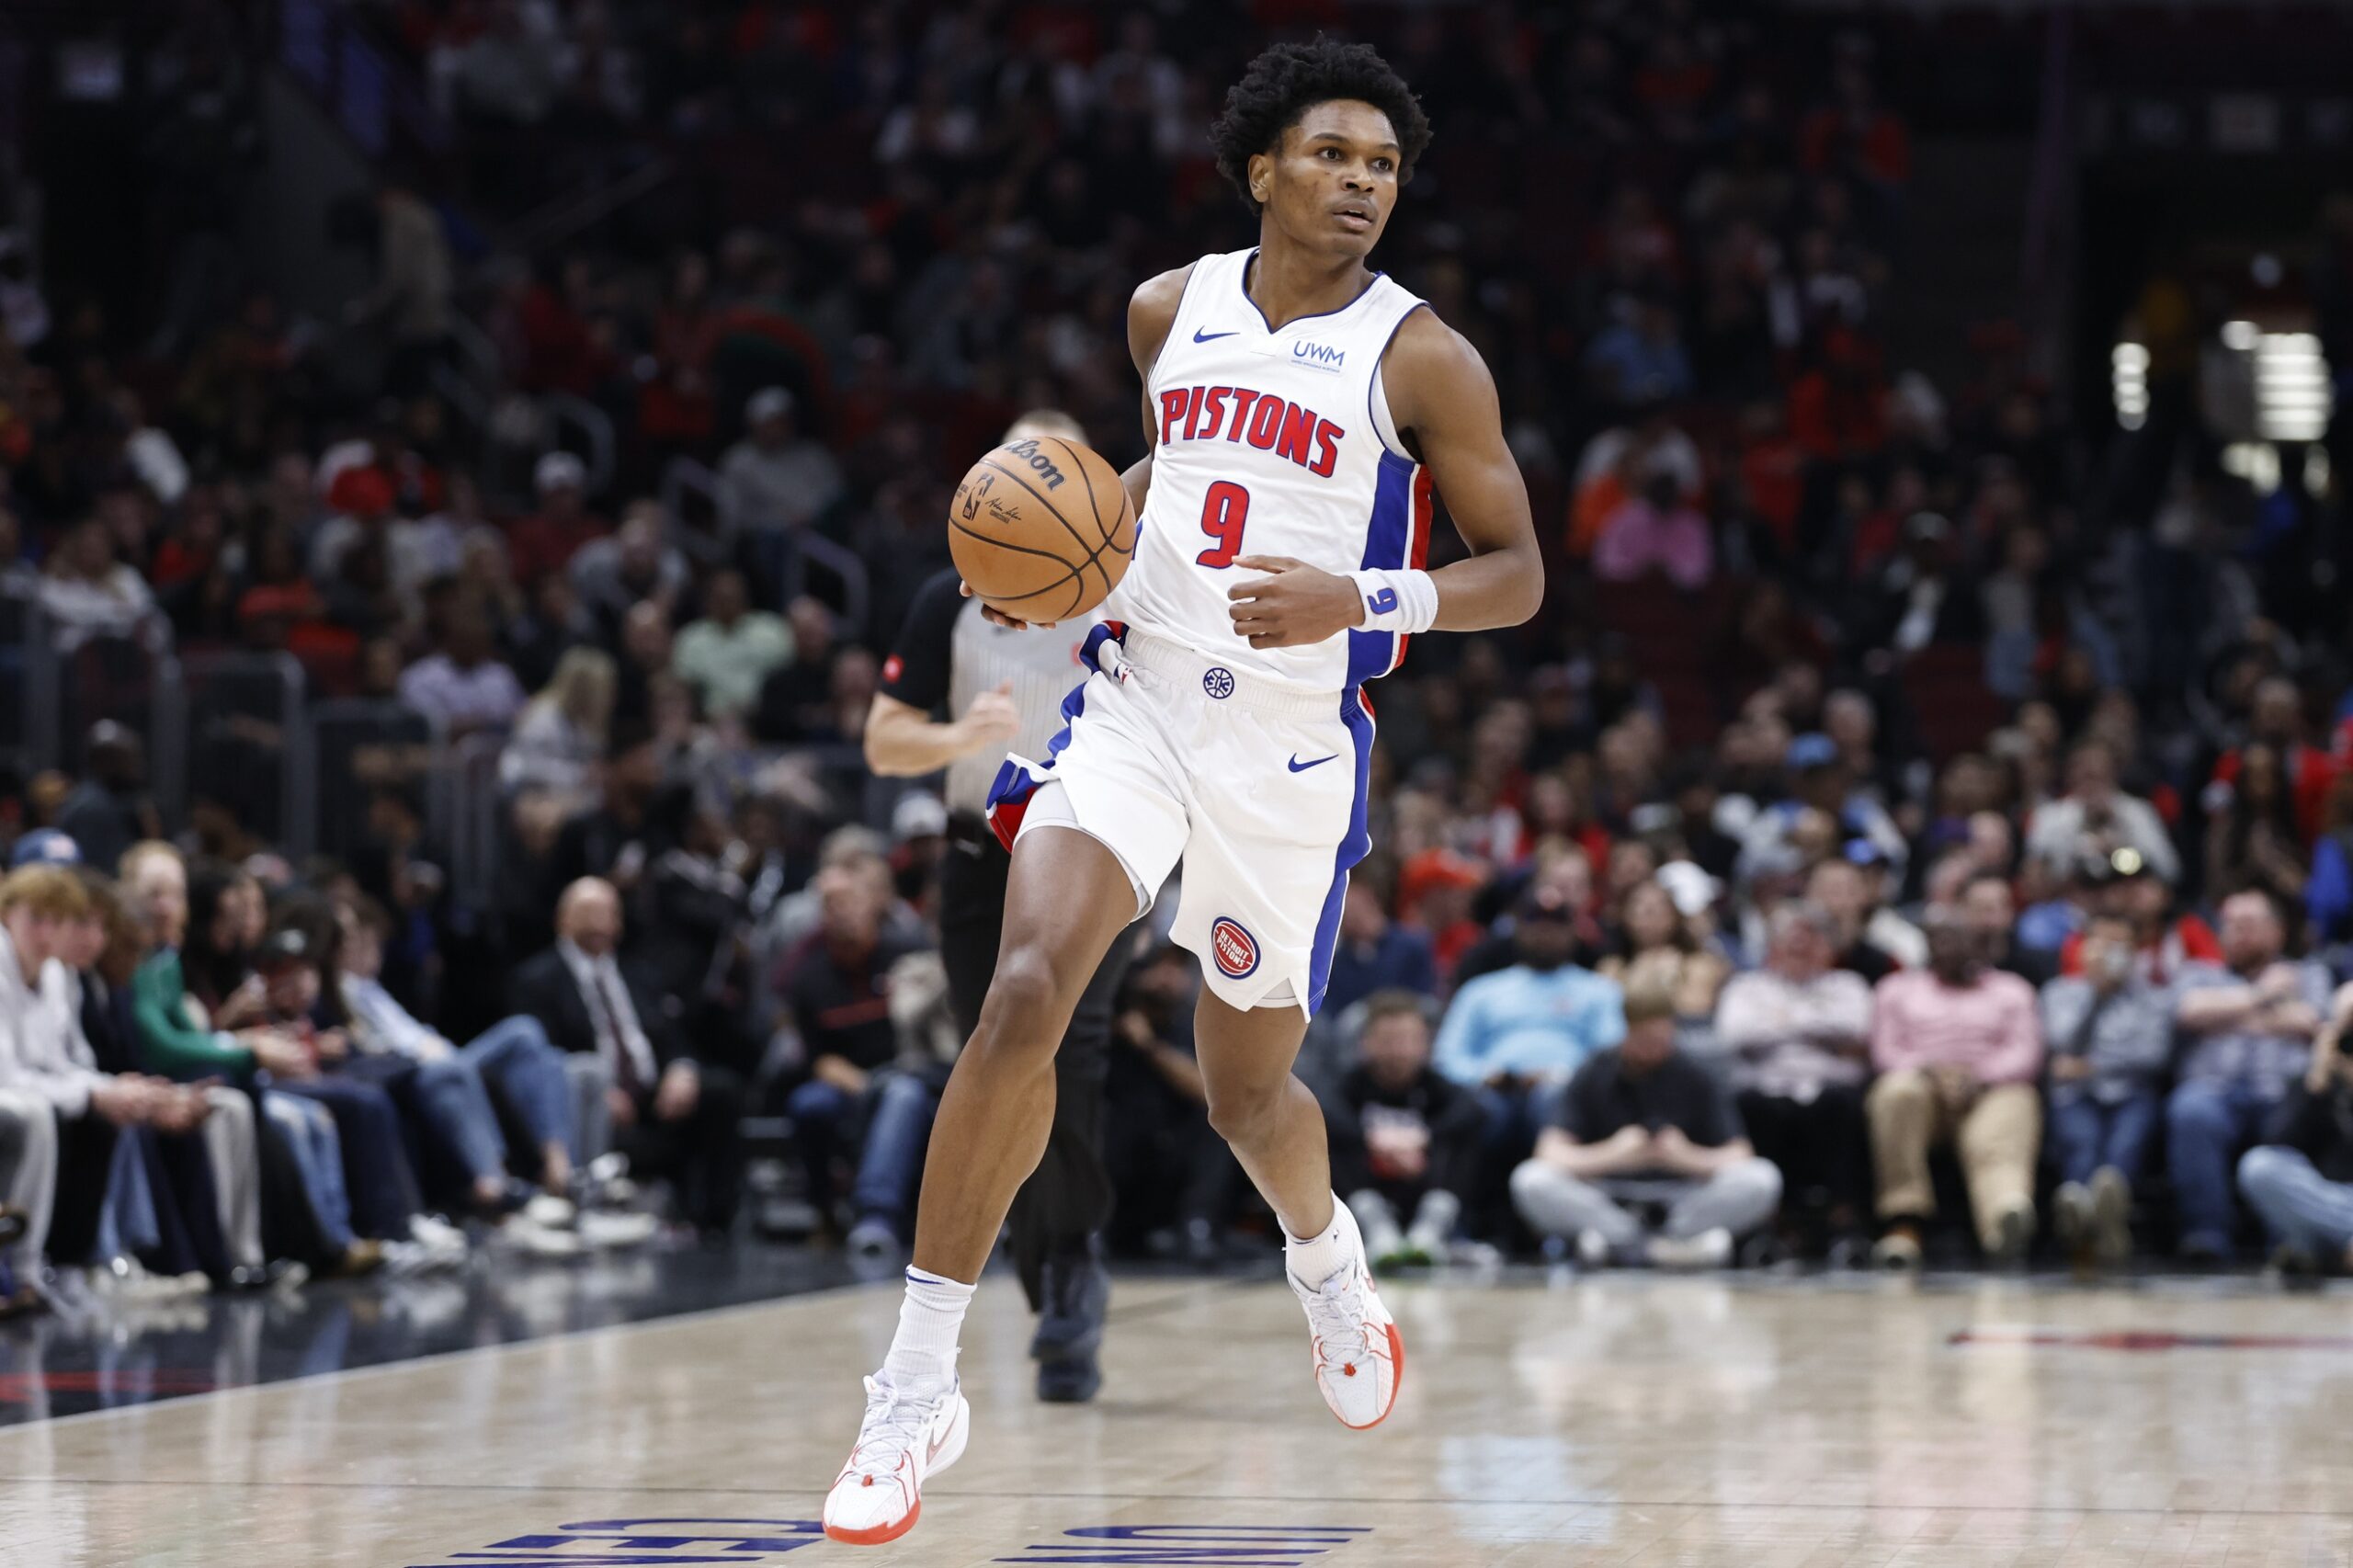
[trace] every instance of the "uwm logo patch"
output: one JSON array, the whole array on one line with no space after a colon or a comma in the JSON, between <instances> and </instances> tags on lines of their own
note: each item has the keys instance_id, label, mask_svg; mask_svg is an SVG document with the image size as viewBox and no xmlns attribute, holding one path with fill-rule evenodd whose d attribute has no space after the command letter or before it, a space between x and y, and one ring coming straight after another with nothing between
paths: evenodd
<instances>
[{"instance_id":1,"label":"uwm logo patch","mask_svg":"<svg viewBox=\"0 0 2353 1568\"><path fill-rule=\"evenodd\" d=\"M1213 959L1222 973L1232 979L1245 978L1255 971L1260 960L1259 948L1255 938L1233 918L1221 916L1213 923L1210 935Z\"/></svg>"},{"instance_id":2,"label":"uwm logo patch","mask_svg":"<svg viewBox=\"0 0 2353 1568\"><path fill-rule=\"evenodd\" d=\"M1303 341L1293 342L1290 349L1291 357L1295 361L1318 369L1339 370L1345 367L1346 351L1329 346Z\"/></svg>"}]
</instances>

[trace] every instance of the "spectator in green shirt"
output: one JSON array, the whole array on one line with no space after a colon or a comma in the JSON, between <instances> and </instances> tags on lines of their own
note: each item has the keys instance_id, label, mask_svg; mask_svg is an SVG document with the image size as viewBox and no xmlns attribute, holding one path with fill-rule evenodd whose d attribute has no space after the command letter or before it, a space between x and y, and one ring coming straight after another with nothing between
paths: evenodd
<instances>
[{"instance_id":1,"label":"spectator in green shirt","mask_svg":"<svg viewBox=\"0 0 2353 1568\"><path fill-rule=\"evenodd\" d=\"M678 635L673 658L673 671L695 690L707 715L713 719L741 716L756 706L764 680L773 670L790 664L795 652L791 632L780 616L750 608L745 578L733 569L714 573L705 595L705 618L690 624Z\"/></svg>"}]
</instances>

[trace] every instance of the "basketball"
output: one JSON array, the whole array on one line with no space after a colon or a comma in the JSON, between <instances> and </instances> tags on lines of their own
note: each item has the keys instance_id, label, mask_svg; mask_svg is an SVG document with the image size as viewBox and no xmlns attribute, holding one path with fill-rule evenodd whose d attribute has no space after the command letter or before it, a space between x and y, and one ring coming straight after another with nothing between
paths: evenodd
<instances>
[{"instance_id":1,"label":"basketball","mask_svg":"<svg viewBox=\"0 0 2353 1568\"><path fill-rule=\"evenodd\" d=\"M1014 440L985 454L965 475L955 492L949 517L952 559L967 585L990 607L1025 621L1062 621L1084 616L1102 603L1125 574L1133 554L1138 519L1118 472L1095 450L1059 437L1042 435Z\"/></svg>"}]
</instances>

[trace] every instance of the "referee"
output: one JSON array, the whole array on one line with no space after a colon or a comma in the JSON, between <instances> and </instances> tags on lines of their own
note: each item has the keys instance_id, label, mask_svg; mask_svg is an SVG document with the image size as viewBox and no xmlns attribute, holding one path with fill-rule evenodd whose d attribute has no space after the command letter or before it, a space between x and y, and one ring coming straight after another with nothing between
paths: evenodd
<instances>
[{"instance_id":1,"label":"referee","mask_svg":"<svg viewBox=\"0 0 2353 1568\"><path fill-rule=\"evenodd\" d=\"M974 1031L998 955L1010 861L983 818L987 791L1008 752L1040 757L1063 722L1059 705L1084 673L1078 653L1088 622L1014 631L983 619L980 598L962 597L959 573L951 566L922 586L883 669L863 736L866 763L878 776L921 777L945 768L949 846L941 869L940 943L952 1006L967 1039ZM1103 1163L1103 1090L1115 994L1127 966L1130 944L1117 941L1085 990L1056 1058L1056 1110L1042 1162L1018 1193L1008 1218L1014 1257L1030 1307L1042 1315L1032 1346L1040 1399L1058 1403L1087 1402L1101 1384L1097 1358L1109 1288L1095 1238L1109 1216L1113 1190ZM1083 442L1084 431L1068 415L1040 409L1017 419L1004 441L1048 436Z\"/></svg>"}]
</instances>

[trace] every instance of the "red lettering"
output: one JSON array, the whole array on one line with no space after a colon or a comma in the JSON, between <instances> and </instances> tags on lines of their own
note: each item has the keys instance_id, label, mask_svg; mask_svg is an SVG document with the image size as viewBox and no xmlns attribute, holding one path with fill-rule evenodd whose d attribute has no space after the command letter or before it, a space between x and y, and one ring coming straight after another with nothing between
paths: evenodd
<instances>
[{"instance_id":1,"label":"red lettering","mask_svg":"<svg viewBox=\"0 0 2353 1568\"><path fill-rule=\"evenodd\" d=\"M1188 393L1183 388L1161 393L1161 425L1160 442L1166 445L1171 439L1176 421L1184 415L1188 400Z\"/></svg>"},{"instance_id":2,"label":"red lettering","mask_svg":"<svg viewBox=\"0 0 2353 1568\"><path fill-rule=\"evenodd\" d=\"M1286 405L1281 399L1269 395L1260 399L1248 433L1249 444L1259 449L1270 449L1274 446L1284 417Z\"/></svg>"},{"instance_id":3,"label":"red lettering","mask_svg":"<svg viewBox=\"0 0 2353 1568\"><path fill-rule=\"evenodd\" d=\"M1286 405L1279 443L1276 449L1278 455L1303 467L1309 460L1313 430L1318 419L1312 412L1293 403Z\"/></svg>"},{"instance_id":4,"label":"red lettering","mask_svg":"<svg viewBox=\"0 0 2353 1568\"><path fill-rule=\"evenodd\" d=\"M1214 438L1218 432L1224 401L1233 393L1234 389L1222 386L1213 386L1208 389L1203 404L1204 418L1199 432L1199 439Z\"/></svg>"},{"instance_id":5,"label":"red lettering","mask_svg":"<svg viewBox=\"0 0 2353 1568\"><path fill-rule=\"evenodd\" d=\"M1196 385L1190 391L1183 436L1186 439L1192 439L1196 434L1202 404L1204 389Z\"/></svg>"},{"instance_id":6,"label":"red lettering","mask_svg":"<svg viewBox=\"0 0 2353 1568\"><path fill-rule=\"evenodd\" d=\"M1318 450L1314 462L1309 465L1310 472L1321 477L1330 477L1335 472L1336 461L1336 444L1345 434L1345 430L1327 420L1320 420L1313 436Z\"/></svg>"},{"instance_id":7,"label":"red lettering","mask_svg":"<svg viewBox=\"0 0 2353 1568\"><path fill-rule=\"evenodd\" d=\"M1252 405L1262 394L1247 389L1236 388L1232 390L1235 404L1233 415L1227 431L1226 437L1230 442L1238 442L1245 434Z\"/></svg>"}]
</instances>

